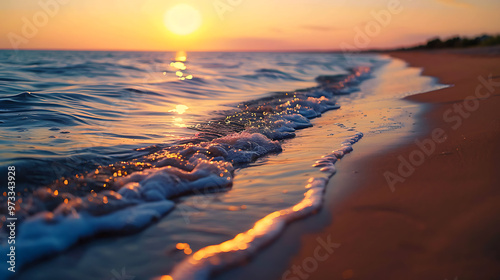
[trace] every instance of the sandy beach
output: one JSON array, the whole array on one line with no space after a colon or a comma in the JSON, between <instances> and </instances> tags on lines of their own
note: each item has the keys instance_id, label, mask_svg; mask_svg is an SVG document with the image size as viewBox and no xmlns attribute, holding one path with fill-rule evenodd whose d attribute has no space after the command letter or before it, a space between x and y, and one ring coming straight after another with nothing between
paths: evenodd
<instances>
[{"instance_id":1,"label":"sandy beach","mask_svg":"<svg viewBox=\"0 0 500 280\"><path fill-rule=\"evenodd\" d=\"M497 214L500 210L500 180L498 176L500 149L497 144L500 137L499 91L500 81L500 56L415 52L396 52L389 55L405 60L412 66L423 67L423 74L437 77L441 83L454 85L448 88L407 97L405 102L416 104L426 109L417 118L416 128L404 137L405 143L385 145L375 140L365 139L358 144L348 160L339 163L338 168L342 171L332 178L327 195L326 207L317 215L291 225L284 235L263 254L249 263L246 270L222 275L222 280L234 277L259 277L263 275L255 268L269 266L266 279L496 279L500 273L498 253L500 249L500 226ZM325 243L331 242L331 251L318 249ZM288 259L287 255L293 255L292 261ZM268 263L274 263L271 269Z\"/></svg>"},{"instance_id":2,"label":"sandy beach","mask_svg":"<svg viewBox=\"0 0 500 280\"><path fill-rule=\"evenodd\" d=\"M436 143L434 151L403 181L395 184L394 192L388 191L388 184L383 174L388 171L396 173L401 163L398 156L408 159L412 152L421 149L413 143L375 158L363 166L359 172L369 174L347 201L332 208L334 221L321 232L331 233L335 241L342 244L343 249L332 256L311 275L311 279L496 279L500 274L498 253L500 249L500 226L497 214L500 210L500 181L498 175L500 149L497 144L500 138L500 122L498 90L500 73L500 57L447 54L407 53L390 53L394 57L403 59L412 65L425 68L423 74L438 77L442 83L453 84L450 88L408 97L412 101L430 104L432 109L421 118L429 126L419 139L433 139L432 133L436 129L443 129L446 136L442 143ZM302 248L291 264L298 265L317 247L316 234L302 239ZM492 78L490 95L486 85L479 89L476 99L476 89L482 84L480 76L487 80L491 74ZM477 101L469 101L471 105L463 104L466 98Z\"/></svg>"}]
</instances>

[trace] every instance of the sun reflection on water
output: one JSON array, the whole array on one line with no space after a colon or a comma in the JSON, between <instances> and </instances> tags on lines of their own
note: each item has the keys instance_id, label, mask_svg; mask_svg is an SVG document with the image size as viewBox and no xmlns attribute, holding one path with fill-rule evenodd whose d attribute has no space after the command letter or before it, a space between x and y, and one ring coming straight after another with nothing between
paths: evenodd
<instances>
[{"instance_id":1,"label":"sun reflection on water","mask_svg":"<svg viewBox=\"0 0 500 280\"><path fill-rule=\"evenodd\" d=\"M189 108L189 107L185 105L179 104L180 105L176 105L176 108L168 111L171 112L175 112L179 114L182 114L186 112Z\"/></svg>"},{"instance_id":2,"label":"sun reflection on water","mask_svg":"<svg viewBox=\"0 0 500 280\"><path fill-rule=\"evenodd\" d=\"M187 70L187 66L185 62L187 61L187 55L185 51L178 51L175 56L175 59L168 65L174 69L175 73L179 80L184 80L189 79L187 80L193 79L193 75L189 74L187 74L183 71Z\"/></svg>"},{"instance_id":3,"label":"sun reflection on water","mask_svg":"<svg viewBox=\"0 0 500 280\"><path fill-rule=\"evenodd\" d=\"M176 55L175 59L176 61L185 62L187 59L187 55L185 51L178 51L177 53L176 51Z\"/></svg>"},{"instance_id":4,"label":"sun reflection on water","mask_svg":"<svg viewBox=\"0 0 500 280\"><path fill-rule=\"evenodd\" d=\"M185 124L183 119L179 117L175 117L177 118L174 118L174 125L179 127L183 127L184 128L188 126Z\"/></svg>"}]
</instances>

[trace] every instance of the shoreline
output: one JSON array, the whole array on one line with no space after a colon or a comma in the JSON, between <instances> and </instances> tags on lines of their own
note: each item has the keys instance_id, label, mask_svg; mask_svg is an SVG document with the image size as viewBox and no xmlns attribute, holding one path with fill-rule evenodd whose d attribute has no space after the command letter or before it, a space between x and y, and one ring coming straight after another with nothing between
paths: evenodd
<instances>
[{"instance_id":1,"label":"shoreline","mask_svg":"<svg viewBox=\"0 0 500 280\"><path fill-rule=\"evenodd\" d=\"M419 94L404 98L408 102L431 108L416 116L420 128L410 134L403 146L395 146L374 155L362 156L367 144L365 140L357 144L348 161L341 161L338 167L341 171L331 179L324 208L316 215L290 225L280 239L247 264L247 268L224 273L216 279L226 279L245 275L242 279L256 277L260 279L465 279L492 279L500 274L498 255L500 227L495 216L500 210L500 192L493 187L499 185L500 179L494 173L500 166L496 159L500 154L500 150L495 144L500 138L500 116L496 111L500 104L498 96L499 89L491 86L486 88L495 90L487 99L478 100L479 107L474 100L475 89L480 83L476 77L487 77L491 73L494 81L500 83L500 57L459 54L436 54L421 52L389 53L393 57L403 59L412 66L425 68L423 74L437 77L441 83L455 85L445 89ZM408 174L398 174L399 158L417 154L415 140L433 140L433 132L436 140L434 150ZM311 260L318 245L318 238L328 238L342 245L325 260L315 262ZM400 177L391 189L383 175L388 171ZM332 196L332 186L341 182L345 185L339 187L349 194L336 197ZM470 112L452 111L468 97ZM258 267L273 261L277 263L268 271ZM445 120L442 115L451 109ZM363 176L351 176L353 172ZM481 92L485 98L487 92Z\"/></svg>"},{"instance_id":2,"label":"shoreline","mask_svg":"<svg viewBox=\"0 0 500 280\"><path fill-rule=\"evenodd\" d=\"M265 190L266 185L262 186L262 172L260 177L258 171L254 170L254 175L248 175L249 179L247 182L248 190L240 189L241 184L237 183L238 187L234 187L231 192L222 192L214 197L217 201L217 205L209 205L209 196L200 200L207 205L201 205L199 211L194 210L191 214L189 205L195 205L200 202L199 196L188 197L181 199L179 204L184 202L187 209L178 207L177 211L174 209L169 215L162 218L160 222L156 223L132 239L141 240L141 236L148 235L148 239L156 237L161 238L164 247L160 247L150 248L150 242L146 241L142 243L136 240L135 247L148 248L155 254L163 257L155 260L154 264L150 264L147 269L141 268L147 270L148 276L154 275L154 269L160 270L166 270L166 266L173 264L169 259L183 257L179 254L174 254L178 251L172 251L172 257L170 254L170 248L175 248L177 243L183 243L189 241L190 246L194 250L204 247L203 242L210 244L217 243L217 239L224 241L223 236L240 233L235 231L236 225L246 224L248 221L242 221L242 215L237 215L238 211L243 210L248 213L248 218L260 215L264 210L264 215L274 211L266 212L266 204L270 204L268 208L272 209L277 206L277 210L284 208L280 205L287 205L295 201L290 199L296 197L302 198L307 180L308 176L303 181L289 176L280 176L276 174L267 174L270 178L270 182L274 182L273 178L281 178L281 184L287 178L291 182L284 184L282 191L274 188L276 195L262 198L262 190L259 195L253 194L257 189ZM93 242L80 247L75 250L71 249L53 259L48 263L38 266L36 265L24 272L22 277L30 278L30 275L40 274L40 271L51 270L51 267L64 267L67 260L66 256L74 254L77 251L85 251L86 255L94 254L97 255L103 251L122 252L117 255L128 255L122 251L128 250L122 246L116 246L111 242L106 242L106 246ZM311 154L311 150L305 150L300 147L295 147L296 153L305 153L292 158L298 159L294 162L289 160L287 154L281 153L281 161L289 163L288 168L279 169L273 171L279 173L286 173L292 170L307 174L316 169L311 166L318 158ZM134 263L128 257L126 261L119 259L112 261L101 260L100 263L109 263L104 266L99 267L100 270L109 271L121 265L125 265L131 271L135 268ZM177 222L189 230L183 232L197 233L203 237L204 232L208 237L197 238L200 240L192 241L186 240L186 238L175 234L175 231L179 232L179 227L172 226L172 222ZM218 215L225 212L223 221L227 221L234 217L234 222L228 223L217 223L217 221L212 221L211 217L221 217ZM196 228L198 221L204 222L208 224L205 231L200 231L200 227ZM301 164L305 157L312 157L311 162L306 164L310 168L304 168L304 164ZM280 161L280 156L267 159L262 158L263 161ZM171 233L172 239L165 240L165 232ZM336 128L346 134L352 133L342 128ZM58 273L62 274L67 272L67 269L59 269ZM331 151L331 142L326 148L325 152ZM339 136L339 132L335 132L335 136L328 136L328 138L334 138ZM255 169L258 170L261 163L255 162ZM338 144L345 140L342 136ZM237 176L237 180L241 180L243 176ZM259 177L260 182L252 182ZM117 241L116 243L123 244L125 241ZM313 147L315 146L313 141L309 141ZM293 149L289 144L286 149ZM78 273L77 268L71 273ZM253 224L254 220L250 220L249 224ZM165 247L168 253L164 255ZM74 261L78 265L80 260ZM229 224L231 228L225 229ZM245 193L250 196L245 198ZM251 199L255 199L254 204L253 202ZM142 255L139 254L138 260ZM267 169L265 166L261 169ZM189 227L192 223L193 227ZM170 229L173 228L173 233ZM320 153L318 156L324 154ZM203 199L207 200L205 203Z\"/></svg>"}]
</instances>

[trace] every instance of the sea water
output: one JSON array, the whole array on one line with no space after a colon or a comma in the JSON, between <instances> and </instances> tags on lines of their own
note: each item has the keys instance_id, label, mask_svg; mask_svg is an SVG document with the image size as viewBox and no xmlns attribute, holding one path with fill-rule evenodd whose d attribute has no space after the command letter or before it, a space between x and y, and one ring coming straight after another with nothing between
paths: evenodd
<instances>
[{"instance_id":1,"label":"sea water","mask_svg":"<svg viewBox=\"0 0 500 280\"><path fill-rule=\"evenodd\" d=\"M349 102L365 98L358 85L372 78L375 70L391 62L390 58L374 55L346 56L332 53L201 53L2 51L0 55L0 92L1 166L16 166L18 201L16 212L19 222L17 254L18 267L51 256L51 261L40 263L22 274L27 280L32 272L42 279L62 279L113 278L113 273L126 267L141 279L172 272L175 278L200 279L249 257L277 237L289 222L312 213L320 207L326 182L336 172L334 163L352 150L352 145L361 139L363 132L339 123L330 153L314 154L318 161L312 165L306 155L292 158L294 166L288 175L284 164L272 164L273 159L286 156L287 148L299 133L314 125L312 120ZM416 81L415 93L438 87L432 78ZM260 168L259 175L251 174L252 179L240 182L246 171ZM236 201L221 200L221 195L236 192ZM70 266L63 265L65 254L75 256ZM310 169L316 169L325 175L308 178ZM89 253L74 255L78 247ZM302 141L314 142L321 139L311 137ZM1 209L2 216L5 223L6 209ZM93 268L81 269L86 264ZM134 255L124 259L123 254ZM283 190L282 181L288 182Z\"/></svg>"}]
</instances>

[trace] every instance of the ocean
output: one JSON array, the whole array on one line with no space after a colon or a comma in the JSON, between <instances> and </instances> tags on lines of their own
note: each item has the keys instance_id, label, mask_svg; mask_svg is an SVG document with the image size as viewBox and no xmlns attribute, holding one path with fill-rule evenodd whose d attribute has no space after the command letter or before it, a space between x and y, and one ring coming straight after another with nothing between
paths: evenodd
<instances>
[{"instance_id":1,"label":"ocean","mask_svg":"<svg viewBox=\"0 0 500 280\"><path fill-rule=\"evenodd\" d=\"M355 149L355 143L367 136L404 128L408 123L401 118L401 107L379 107L380 115L367 115L362 109L413 94L443 87L433 78L421 76L419 70L386 56L375 54L346 55L338 53L153 52L74 51L0 51L0 159L2 185L7 187L9 166L15 167L16 205L13 216L6 207L0 208L3 242L9 234L5 225L9 216L17 217L16 260L20 279L114 279L125 270L139 280L171 275L176 279L205 279L253 256L279 236L289 223L320 210L329 178L336 173L335 163ZM6 187L2 197L2 205L7 205L8 191ZM0 250L4 256L10 249L4 241Z\"/></svg>"}]
</instances>

